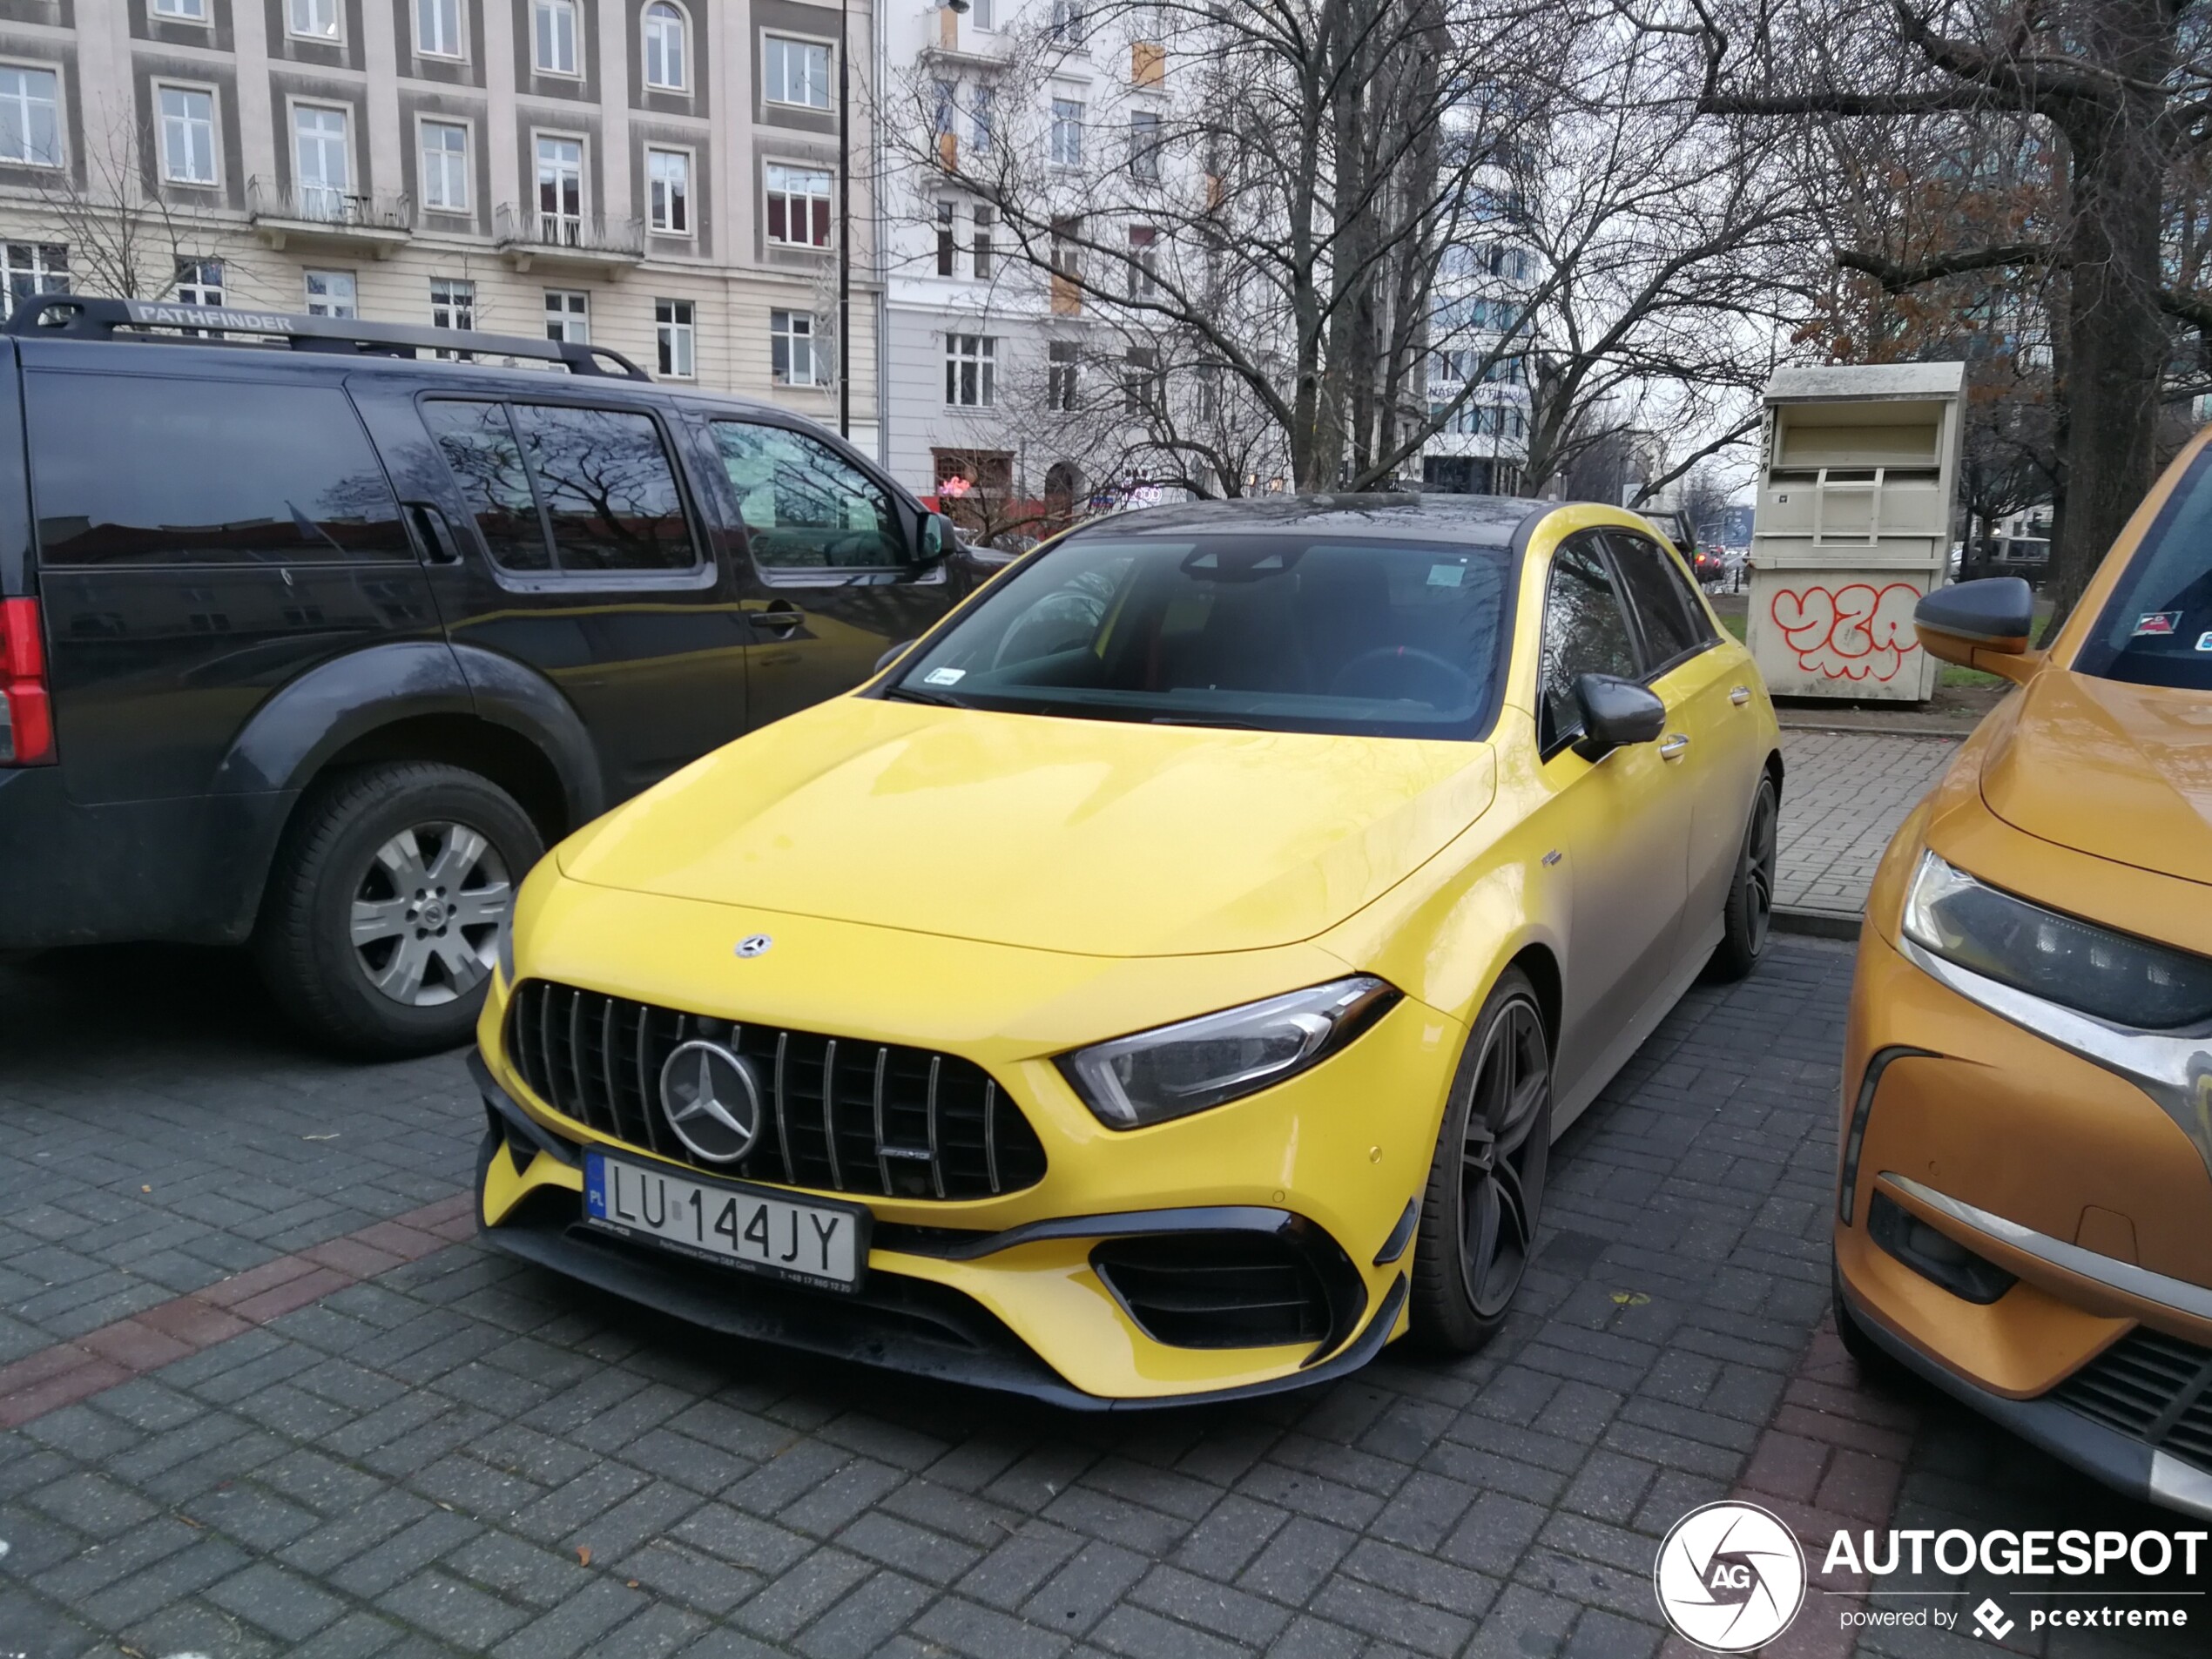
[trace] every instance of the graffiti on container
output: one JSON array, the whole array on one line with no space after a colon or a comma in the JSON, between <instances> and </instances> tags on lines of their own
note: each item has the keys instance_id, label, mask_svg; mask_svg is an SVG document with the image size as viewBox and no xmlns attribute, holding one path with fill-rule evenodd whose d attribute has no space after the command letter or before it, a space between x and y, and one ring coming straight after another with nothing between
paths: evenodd
<instances>
[{"instance_id":1,"label":"graffiti on container","mask_svg":"<svg viewBox=\"0 0 2212 1659\"><path fill-rule=\"evenodd\" d=\"M1832 679L1887 682L1894 678L1906 655L1920 649L1912 625L1913 612L1921 595L1919 590L1901 581L1878 589L1859 582L1832 590L1817 586L1775 593L1770 614L1805 672Z\"/></svg>"}]
</instances>

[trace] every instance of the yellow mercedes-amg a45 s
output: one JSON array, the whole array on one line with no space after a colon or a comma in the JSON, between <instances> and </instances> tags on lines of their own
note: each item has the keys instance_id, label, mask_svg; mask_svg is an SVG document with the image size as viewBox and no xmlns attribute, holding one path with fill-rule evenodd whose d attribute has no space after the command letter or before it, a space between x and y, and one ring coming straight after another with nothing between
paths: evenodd
<instances>
[{"instance_id":1,"label":"yellow mercedes-amg a45 s","mask_svg":"<svg viewBox=\"0 0 2212 1659\"><path fill-rule=\"evenodd\" d=\"M1628 512L1505 499L1399 496L1196 504L1129 513L1077 529L1013 566L868 685L752 734L697 762L559 845L524 883L479 1033L489 1126L477 1179L487 1239L563 1274L722 1331L1093 1408L1256 1394L1342 1375L1399 1336L1464 1352L1497 1330L1530 1263L1551 1145L1701 971L1747 972L1768 936L1781 774L1774 715L1749 655L1721 628L1675 552Z\"/></svg>"}]
</instances>

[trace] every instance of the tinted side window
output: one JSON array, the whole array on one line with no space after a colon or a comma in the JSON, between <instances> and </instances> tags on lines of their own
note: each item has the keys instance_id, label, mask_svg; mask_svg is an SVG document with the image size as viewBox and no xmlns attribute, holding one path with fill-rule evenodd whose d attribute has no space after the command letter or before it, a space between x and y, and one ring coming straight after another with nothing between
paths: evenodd
<instances>
[{"instance_id":1,"label":"tinted side window","mask_svg":"<svg viewBox=\"0 0 2212 1659\"><path fill-rule=\"evenodd\" d=\"M510 411L550 524L557 566L563 571L688 570L698 563L672 468L654 421L641 413L516 403Z\"/></svg>"},{"instance_id":2,"label":"tinted side window","mask_svg":"<svg viewBox=\"0 0 2212 1659\"><path fill-rule=\"evenodd\" d=\"M1638 663L1610 570L1592 543L1578 539L1564 544L1554 556L1547 593L1541 652L1540 745L1546 749L1581 727L1581 715L1574 696L1574 682L1581 673L1594 672L1632 678L1639 673Z\"/></svg>"},{"instance_id":3,"label":"tinted side window","mask_svg":"<svg viewBox=\"0 0 2212 1659\"><path fill-rule=\"evenodd\" d=\"M414 556L377 457L344 393L338 388L37 371L29 375L27 428L42 556L52 564L203 564L411 560Z\"/></svg>"},{"instance_id":4,"label":"tinted side window","mask_svg":"<svg viewBox=\"0 0 2212 1659\"><path fill-rule=\"evenodd\" d=\"M1647 669L1655 669L1694 651L1710 642L1710 631L1688 590L1688 584L1673 559L1650 540L1633 534L1607 534L1630 604L1637 617L1648 651Z\"/></svg>"},{"instance_id":5,"label":"tinted side window","mask_svg":"<svg viewBox=\"0 0 2212 1659\"><path fill-rule=\"evenodd\" d=\"M498 402L435 400L421 404L422 415L462 491L492 558L505 569L529 571L549 570L551 562L543 522L506 407Z\"/></svg>"},{"instance_id":6,"label":"tinted side window","mask_svg":"<svg viewBox=\"0 0 2212 1659\"><path fill-rule=\"evenodd\" d=\"M889 496L876 482L826 445L789 428L733 421L712 422L719 455L737 498L753 556L763 568L894 568L907 563L908 555Z\"/></svg>"}]
</instances>

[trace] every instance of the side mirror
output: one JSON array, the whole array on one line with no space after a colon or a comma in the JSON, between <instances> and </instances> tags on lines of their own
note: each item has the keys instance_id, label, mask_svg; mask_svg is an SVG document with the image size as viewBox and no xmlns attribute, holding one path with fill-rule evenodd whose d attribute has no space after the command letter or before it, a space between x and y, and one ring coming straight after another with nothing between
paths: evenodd
<instances>
[{"instance_id":1,"label":"side mirror","mask_svg":"<svg viewBox=\"0 0 2212 1659\"><path fill-rule=\"evenodd\" d=\"M2030 650L2029 641L2033 627L2033 594L2027 583L2020 577L2006 577L1966 581L1930 591L1918 604L1914 616L1916 633L1922 646L1934 658L2017 680L2025 678L2041 655Z\"/></svg>"},{"instance_id":2,"label":"side mirror","mask_svg":"<svg viewBox=\"0 0 2212 1659\"><path fill-rule=\"evenodd\" d=\"M1608 675L1584 672L1575 680L1575 697L1582 718L1584 735L1574 745L1576 752L1593 762L1615 748L1658 740L1665 729L1666 710L1662 699L1648 689L1631 681Z\"/></svg>"},{"instance_id":3,"label":"side mirror","mask_svg":"<svg viewBox=\"0 0 2212 1659\"><path fill-rule=\"evenodd\" d=\"M906 640L894 644L879 658L871 674L880 674L890 666L915 643L912 640Z\"/></svg>"},{"instance_id":4,"label":"side mirror","mask_svg":"<svg viewBox=\"0 0 2212 1659\"><path fill-rule=\"evenodd\" d=\"M950 519L941 513L932 512L926 515L920 528L916 563L925 564L934 563L946 557L953 551L956 544L954 528Z\"/></svg>"}]
</instances>

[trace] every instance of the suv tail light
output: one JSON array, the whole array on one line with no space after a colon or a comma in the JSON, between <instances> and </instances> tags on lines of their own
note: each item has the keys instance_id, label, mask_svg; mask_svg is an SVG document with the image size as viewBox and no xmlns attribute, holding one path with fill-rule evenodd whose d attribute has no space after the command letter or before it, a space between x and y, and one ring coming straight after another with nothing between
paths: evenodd
<instances>
[{"instance_id":1,"label":"suv tail light","mask_svg":"<svg viewBox=\"0 0 2212 1659\"><path fill-rule=\"evenodd\" d=\"M0 599L0 766L52 764L57 758L37 600L27 597Z\"/></svg>"}]
</instances>

